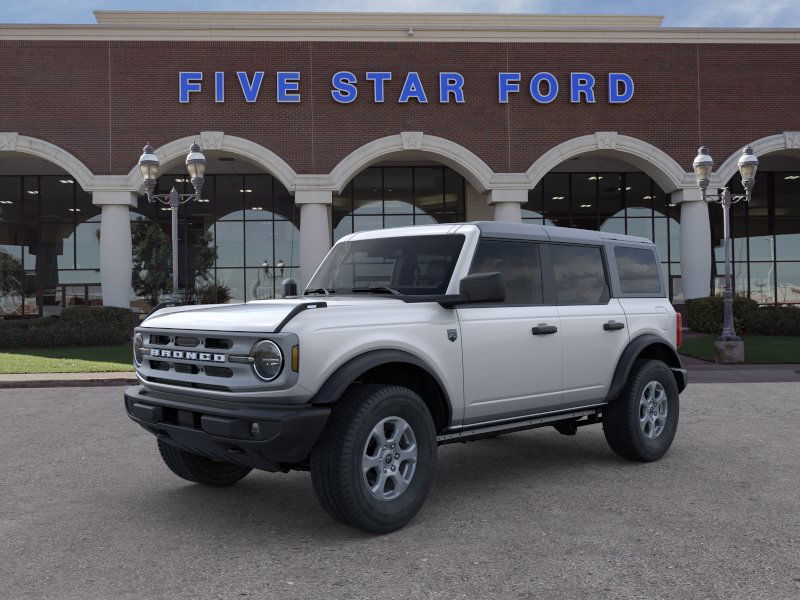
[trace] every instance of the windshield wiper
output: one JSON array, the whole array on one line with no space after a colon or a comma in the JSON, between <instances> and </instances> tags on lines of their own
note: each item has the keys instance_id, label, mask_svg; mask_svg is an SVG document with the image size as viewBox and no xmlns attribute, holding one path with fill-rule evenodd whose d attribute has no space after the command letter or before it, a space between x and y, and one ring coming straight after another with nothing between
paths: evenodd
<instances>
[{"instance_id":1,"label":"windshield wiper","mask_svg":"<svg viewBox=\"0 0 800 600\"><path fill-rule=\"evenodd\" d=\"M305 295L320 294L327 296L335 293L334 289L329 290L323 287L318 288L308 289L304 292Z\"/></svg>"},{"instance_id":2,"label":"windshield wiper","mask_svg":"<svg viewBox=\"0 0 800 600\"><path fill-rule=\"evenodd\" d=\"M395 295L402 295L399 291L393 288L386 286L373 286L368 288L353 288L351 291L354 293L373 293L377 294L382 293L389 293Z\"/></svg>"}]
</instances>

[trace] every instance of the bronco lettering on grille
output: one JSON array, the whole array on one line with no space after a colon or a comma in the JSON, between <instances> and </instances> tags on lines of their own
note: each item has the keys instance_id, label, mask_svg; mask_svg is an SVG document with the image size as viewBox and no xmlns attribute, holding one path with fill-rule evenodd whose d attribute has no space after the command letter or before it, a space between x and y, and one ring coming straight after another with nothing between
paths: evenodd
<instances>
[{"instance_id":1,"label":"bronco lettering on grille","mask_svg":"<svg viewBox=\"0 0 800 600\"><path fill-rule=\"evenodd\" d=\"M215 362L222 363L226 362L226 355L222 354L174 350L151 348L149 351L149 357L170 358L176 359L193 360L203 362Z\"/></svg>"}]
</instances>

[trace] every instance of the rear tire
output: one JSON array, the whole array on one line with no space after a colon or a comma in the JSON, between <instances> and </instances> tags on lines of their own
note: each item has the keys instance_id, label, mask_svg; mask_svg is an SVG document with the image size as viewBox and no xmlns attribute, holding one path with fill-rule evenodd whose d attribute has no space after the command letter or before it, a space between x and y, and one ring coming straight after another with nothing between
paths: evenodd
<instances>
[{"instance_id":1,"label":"rear tire","mask_svg":"<svg viewBox=\"0 0 800 600\"><path fill-rule=\"evenodd\" d=\"M311 455L311 476L314 489L321 506L335 520L370 533L387 533L401 528L414 517L424 502L434 479L437 453L436 431L429 409L415 392L400 386L376 385L358 385L338 401L328 422Z\"/></svg>"},{"instance_id":2,"label":"rear tire","mask_svg":"<svg viewBox=\"0 0 800 600\"><path fill-rule=\"evenodd\" d=\"M184 479L196 483L218 487L232 485L247 475L252 469L248 467L231 463L216 461L178 448L159 439L158 446L162 459L172 472Z\"/></svg>"},{"instance_id":3,"label":"rear tire","mask_svg":"<svg viewBox=\"0 0 800 600\"><path fill-rule=\"evenodd\" d=\"M604 408L602 417L603 429L608 444L617 455L627 459L648 462L660 459L670 447L676 432L679 414L679 391L672 372L664 362L656 360L637 360L631 369L627 383L619 397Z\"/></svg>"}]
</instances>

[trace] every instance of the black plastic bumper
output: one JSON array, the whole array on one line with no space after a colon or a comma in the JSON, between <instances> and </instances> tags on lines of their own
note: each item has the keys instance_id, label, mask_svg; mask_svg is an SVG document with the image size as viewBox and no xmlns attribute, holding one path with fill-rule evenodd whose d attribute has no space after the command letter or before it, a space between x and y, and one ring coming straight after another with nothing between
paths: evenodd
<instances>
[{"instance_id":1,"label":"black plastic bumper","mask_svg":"<svg viewBox=\"0 0 800 600\"><path fill-rule=\"evenodd\" d=\"M304 462L318 438L330 414L330 407L310 405L263 405L210 402L186 396L151 392L140 386L131 386L125 390L125 408L131 419L166 442L186 450L217 460L241 464L268 471L281 470L282 466Z\"/></svg>"},{"instance_id":2,"label":"black plastic bumper","mask_svg":"<svg viewBox=\"0 0 800 600\"><path fill-rule=\"evenodd\" d=\"M688 374L686 369L680 368L671 368L677 384L679 393L683 391L687 387L688 381Z\"/></svg>"}]
</instances>

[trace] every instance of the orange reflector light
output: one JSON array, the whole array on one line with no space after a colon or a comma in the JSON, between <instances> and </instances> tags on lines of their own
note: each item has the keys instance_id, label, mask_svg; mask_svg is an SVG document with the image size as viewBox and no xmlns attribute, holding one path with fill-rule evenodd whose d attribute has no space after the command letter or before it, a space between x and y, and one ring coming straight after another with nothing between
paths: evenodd
<instances>
[{"instance_id":1,"label":"orange reflector light","mask_svg":"<svg viewBox=\"0 0 800 600\"><path fill-rule=\"evenodd\" d=\"M297 372L299 371L299 346L295 344L292 348L292 371Z\"/></svg>"}]
</instances>

